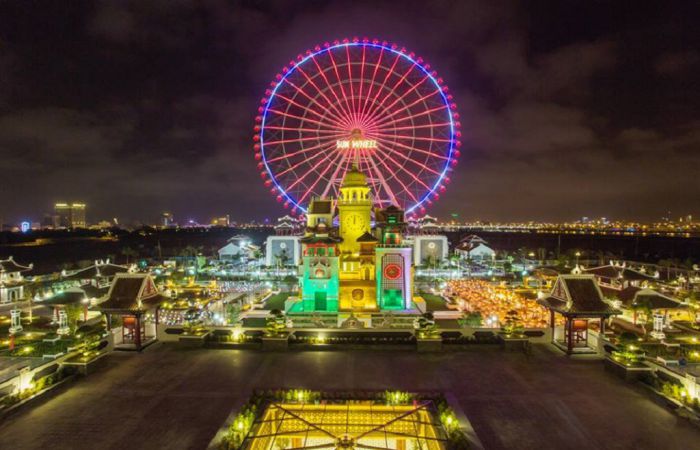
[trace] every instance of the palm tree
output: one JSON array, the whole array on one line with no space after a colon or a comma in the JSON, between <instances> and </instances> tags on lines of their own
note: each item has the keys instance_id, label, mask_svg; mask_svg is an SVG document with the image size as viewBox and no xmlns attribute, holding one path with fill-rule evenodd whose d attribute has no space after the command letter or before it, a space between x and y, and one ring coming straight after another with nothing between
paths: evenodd
<instances>
[{"instance_id":1,"label":"palm tree","mask_svg":"<svg viewBox=\"0 0 700 450\"><path fill-rule=\"evenodd\" d=\"M121 254L126 257L126 263L128 266L129 262L129 258L132 257L136 257L138 256L138 252L130 247L129 248L128 246L121 249Z\"/></svg>"}]
</instances>

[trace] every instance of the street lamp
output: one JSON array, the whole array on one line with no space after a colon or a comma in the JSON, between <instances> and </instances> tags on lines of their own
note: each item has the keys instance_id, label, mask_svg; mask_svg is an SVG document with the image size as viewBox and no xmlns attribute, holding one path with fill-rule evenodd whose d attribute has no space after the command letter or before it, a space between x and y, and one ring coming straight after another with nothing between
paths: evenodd
<instances>
[{"instance_id":1,"label":"street lamp","mask_svg":"<svg viewBox=\"0 0 700 450\"><path fill-rule=\"evenodd\" d=\"M575 254L576 258L576 263L577 267L579 263L579 258L581 255L581 254L578 250Z\"/></svg>"}]
</instances>

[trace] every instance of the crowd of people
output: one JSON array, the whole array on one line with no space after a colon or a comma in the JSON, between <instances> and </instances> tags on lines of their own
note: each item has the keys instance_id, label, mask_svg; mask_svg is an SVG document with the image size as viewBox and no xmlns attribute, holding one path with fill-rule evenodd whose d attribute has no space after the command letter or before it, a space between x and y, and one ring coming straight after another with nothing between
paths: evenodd
<instances>
[{"instance_id":1,"label":"crowd of people","mask_svg":"<svg viewBox=\"0 0 700 450\"><path fill-rule=\"evenodd\" d=\"M546 309L533 300L527 299L507 287L500 286L481 280L468 279L470 280L452 280L447 282L446 293L457 301L459 309L469 313L477 312L481 314L485 326L499 327L503 325L509 317L516 316L524 328L539 328L547 326L549 315Z\"/></svg>"}]
</instances>

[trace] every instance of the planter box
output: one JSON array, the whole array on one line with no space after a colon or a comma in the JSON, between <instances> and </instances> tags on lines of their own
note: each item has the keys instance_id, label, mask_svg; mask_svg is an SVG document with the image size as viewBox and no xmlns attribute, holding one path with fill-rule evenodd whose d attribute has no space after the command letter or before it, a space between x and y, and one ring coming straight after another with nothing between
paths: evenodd
<instances>
[{"instance_id":1,"label":"planter box","mask_svg":"<svg viewBox=\"0 0 700 450\"><path fill-rule=\"evenodd\" d=\"M70 375L45 389L36 393L32 396L10 406L0 409L0 419L4 419L15 412L19 410L26 405L31 403L42 396L46 396L44 400L51 397L54 393L58 392L57 388L58 388L64 384L72 381L75 379L75 375Z\"/></svg>"},{"instance_id":2,"label":"planter box","mask_svg":"<svg viewBox=\"0 0 700 450\"><path fill-rule=\"evenodd\" d=\"M67 360L63 362L63 366L67 366L74 367L78 373L85 376L93 373L103 366L103 357L109 352L103 352L88 361L84 362Z\"/></svg>"},{"instance_id":3,"label":"planter box","mask_svg":"<svg viewBox=\"0 0 700 450\"><path fill-rule=\"evenodd\" d=\"M288 336L274 337L268 337L262 336L262 347L263 351L286 351L289 345Z\"/></svg>"},{"instance_id":4,"label":"planter box","mask_svg":"<svg viewBox=\"0 0 700 450\"><path fill-rule=\"evenodd\" d=\"M60 352L56 354L43 354L42 357L44 359L56 359L59 357L64 355L64 353L62 352Z\"/></svg>"},{"instance_id":5,"label":"planter box","mask_svg":"<svg viewBox=\"0 0 700 450\"><path fill-rule=\"evenodd\" d=\"M509 351L515 351L526 352L529 341L528 338L524 336L520 337L516 337L512 336L507 338L505 335L499 334L498 336L502 346L504 350Z\"/></svg>"},{"instance_id":6,"label":"planter box","mask_svg":"<svg viewBox=\"0 0 700 450\"><path fill-rule=\"evenodd\" d=\"M417 339L416 343L417 345L417 350L419 353L430 352L442 352L442 338L425 338L423 339Z\"/></svg>"},{"instance_id":7,"label":"planter box","mask_svg":"<svg viewBox=\"0 0 700 450\"><path fill-rule=\"evenodd\" d=\"M646 365L636 366L627 366L610 358L605 358L604 363L606 370L614 374L620 378L628 382L638 381L643 375L652 371L652 369Z\"/></svg>"},{"instance_id":8,"label":"planter box","mask_svg":"<svg viewBox=\"0 0 700 450\"><path fill-rule=\"evenodd\" d=\"M185 336L180 336L178 340L178 344L187 347L203 347L205 343L205 335L200 336L190 335Z\"/></svg>"}]
</instances>

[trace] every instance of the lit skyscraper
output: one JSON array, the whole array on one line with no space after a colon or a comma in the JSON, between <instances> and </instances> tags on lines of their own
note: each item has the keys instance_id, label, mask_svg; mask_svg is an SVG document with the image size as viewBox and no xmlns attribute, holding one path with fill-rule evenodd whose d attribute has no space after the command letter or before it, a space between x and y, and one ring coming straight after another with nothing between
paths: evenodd
<instances>
[{"instance_id":1,"label":"lit skyscraper","mask_svg":"<svg viewBox=\"0 0 700 450\"><path fill-rule=\"evenodd\" d=\"M82 228L86 227L86 205L83 203L75 203L71 204L65 203L56 203L54 207L55 215L55 219L54 227L73 228Z\"/></svg>"}]
</instances>

